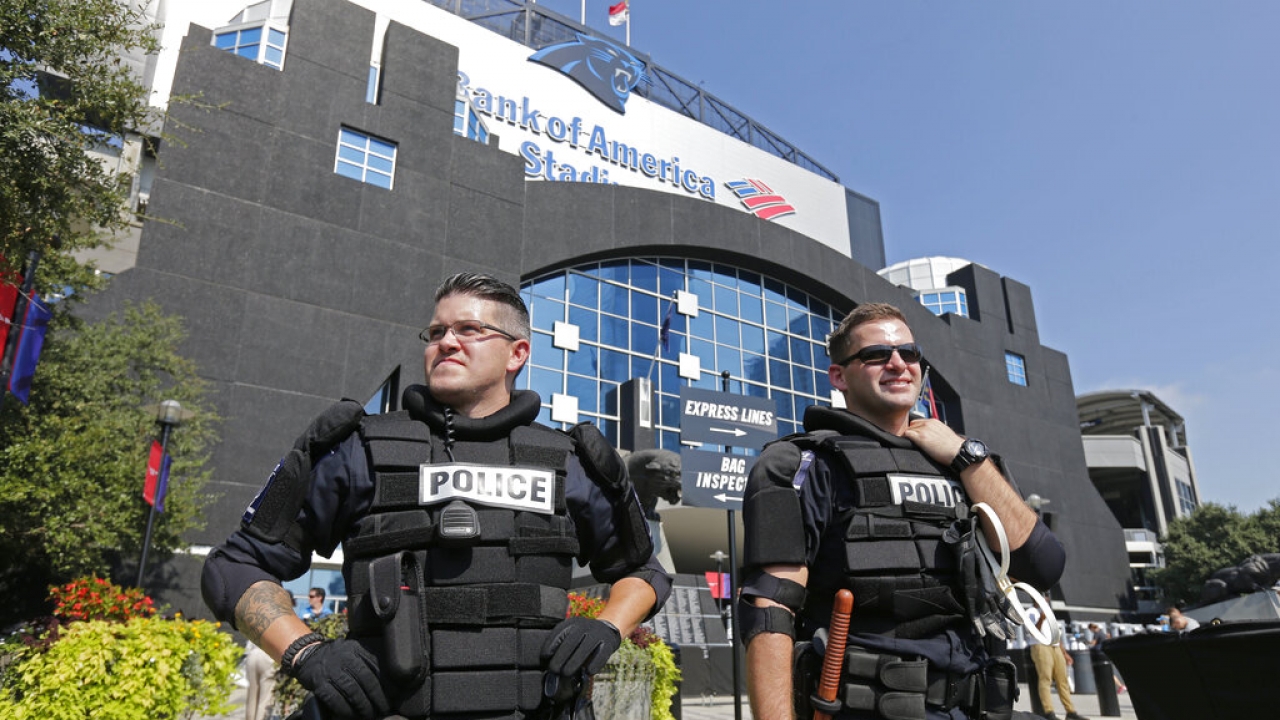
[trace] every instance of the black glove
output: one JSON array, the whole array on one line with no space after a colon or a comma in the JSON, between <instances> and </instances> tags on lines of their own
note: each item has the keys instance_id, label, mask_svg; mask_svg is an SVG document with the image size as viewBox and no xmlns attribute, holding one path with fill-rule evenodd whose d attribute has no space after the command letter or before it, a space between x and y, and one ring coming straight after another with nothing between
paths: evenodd
<instances>
[{"instance_id":1,"label":"black glove","mask_svg":"<svg viewBox=\"0 0 1280 720\"><path fill-rule=\"evenodd\" d=\"M599 672L621 643L621 637L618 629L606 621L581 617L570 617L556 626L542 648L541 657L547 668L548 672L567 677L574 677L584 670L591 675Z\"/></svg>"},{"instance_id":2,"label":"black glove","mask_svg":"<svg viewBox=\"0 0 1280 720\"><path fill-rule=\"evenodd\" d=\"M356 641L339 639L324 642L311 648L294 661L290 672L330 713L339 718L380 718L388 714L389 704L380 684L377 658Z\"/></svg>"}]
</instances>

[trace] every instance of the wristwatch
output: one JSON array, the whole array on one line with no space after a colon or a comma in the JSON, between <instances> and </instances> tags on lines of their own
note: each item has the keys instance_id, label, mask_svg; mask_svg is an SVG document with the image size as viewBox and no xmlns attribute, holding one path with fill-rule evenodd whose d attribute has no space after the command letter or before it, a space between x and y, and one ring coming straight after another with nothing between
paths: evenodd
<instances>
[{"instance_id":1,"label":"wristwatch","mask_svg":"<svg viewBox=\"0 0 1280 720\"><path fill-rule=\"evenodd\" d=\"M970 466L986 460L989 456L989 451L985 443L980 440L970 438L965 440L950 465L951 469L958 474Z\"/></svg>"}]
</instances>

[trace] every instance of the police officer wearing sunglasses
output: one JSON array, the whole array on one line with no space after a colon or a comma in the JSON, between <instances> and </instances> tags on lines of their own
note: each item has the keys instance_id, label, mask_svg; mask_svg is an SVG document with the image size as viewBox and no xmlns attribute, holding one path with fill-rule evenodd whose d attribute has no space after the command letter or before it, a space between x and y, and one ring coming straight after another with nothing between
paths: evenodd
<instances>
[{"instance_id":1,"label":"police officer wearing sunglasses","mask_svg":"<svg viewBox=\"0 0 1280 720\"><path fill-rule=\"evenodd\" d=\"M527 308L513 287L485 275L465 273L451 277L437 290L435 313L423 334L426 383L405 389L402 411L366 417L359 403L342 401L316 419L278 466L244 515L241 528L211 553L204 568L203 593L218 619L231 621L313 694L301 717L434 719L493 718L561 720L584 716L582 694L589 676L600 671L625 636L660 607L670 591L670 578L656 561L643 512L617 454L595 427L584 423L565 433L536 423L541 401L534 392L513 390L516 377L530 357L530 323ZM325 640L293 615L291 599L279 582L305 573L313 551L329 557L341 543L349 602L347 639ZM612 589L599 619L567 618L567 594L575 558Z\"/></svg>"},{"instance_id":2,"label":"police officer wearing sunglasses","mask_svg":"<svg viewBox=\"0 0 1280 720\"><path fill-rule=\"evenodd\" d=\"M1061 576L1065 558L1062 545L1022 500L982 441L961 437L939 421L911 415L922 386L922 354L900 310L888 304L859 305L829 338L830 383L843 394L847 410L810 406L804 415L805 432L766 446L750 476L743 509L746 531L745 574L739 607L753 716L760 718L808 717L816 709L836 718L923 720L1010 718L1016 689L1011 663L988 652L987 643L1003 648L1001 598L976 551L976 533L985 533L993 548L998 541L989 527L976 523L969 508L980 501L994 509L1008 537L1011 576L1043 590ZM854 596L845 653L839 657L840 679L836 700L825 700L816 693L836 592L848 588Z\"/></svg>"}]
</instances>

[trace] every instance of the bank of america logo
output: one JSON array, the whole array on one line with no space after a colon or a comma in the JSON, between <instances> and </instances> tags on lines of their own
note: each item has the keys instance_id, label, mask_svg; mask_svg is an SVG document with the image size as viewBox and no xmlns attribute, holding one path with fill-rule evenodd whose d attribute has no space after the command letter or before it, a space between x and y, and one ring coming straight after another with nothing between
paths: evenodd
<instances>
[{"instance_id":1,"label":"bank of america logo","mask_svg":"<svg viewBox=\"0 0 1280 720\"><path fill-rule=\"evenodd\" d=\"M785 198L775 192L761 180L755 179L733 180L724 184L740 199L742 203L751 213L764 220L771 220L796 213L795 208L787 202Z\"/></svg>"}]
</instances>

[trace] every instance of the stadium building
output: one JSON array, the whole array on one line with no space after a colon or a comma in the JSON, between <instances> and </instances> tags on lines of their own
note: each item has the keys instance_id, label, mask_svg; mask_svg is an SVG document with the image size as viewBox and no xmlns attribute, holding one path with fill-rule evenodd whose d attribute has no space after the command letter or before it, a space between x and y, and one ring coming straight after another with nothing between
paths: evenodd
<instances>
[{"instance_id":1,"label":"stadium building","mask_svg":"<svg viewBox=\"0 0 1280 720\"><path fill-rule=\"evenodd\" d=\"M140 186L149 216L135 250L102 261L115 278L86 308L99 317L130 301L153 299L186 319L190 336L184 348L213 386L223 437L212 458L216 494L205 530L190 538L194 553L156 570L153 581L176 608L199 615L199 553L227 536L283 451L314 415L342 396L367 400L372 412L395 408L400 389L421 379L421 330L440 279L464 269L488 272L520 286L533 311L533 360L518 382L543 397L542 421L556 426L592 420L620 447L682 449L679 394L682 387L730 391L772 402L780 435L796 431L805 405L838 401L827 381L824 336L858 302L887 301L902 307L926 353L931 392L926 409L1001 452L1023 492L1051 499L1052 523L1072 557L1054 601L1072 619L1111 618L1124 605L1129 575L1122 529L1089 482L1067 357L1040 344L1030 288L973 263L950 270L948 284L965 290L966 313L933 314L912 293L876 274L886 264L879 206L750 116L615 41L533 3L396 0L276 0L246 7L225 1L177 7L161 17L167 52L143 64L159 98L175 97L159 152L144 162ZM673 507L663 512L675 570L685 574L714 570L713 550L726 550L723 511ZM296 584L332 586L339 557ZM1010 354L1022 359L1018 380L1007 369Z\"/></svg>"}]
</instances>

